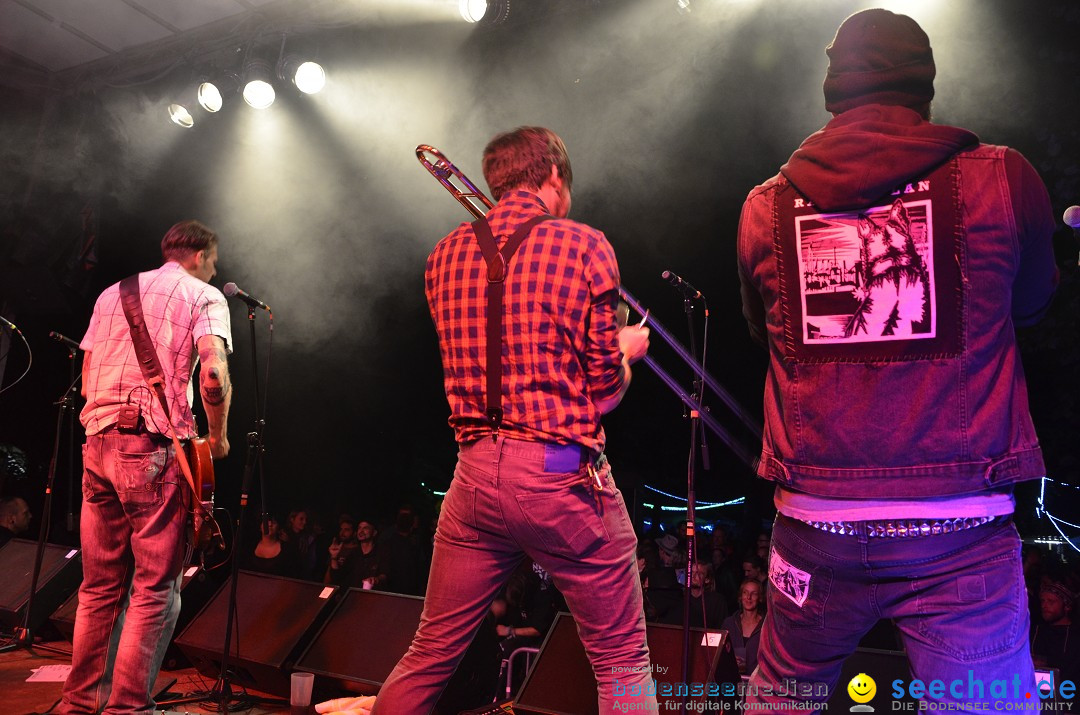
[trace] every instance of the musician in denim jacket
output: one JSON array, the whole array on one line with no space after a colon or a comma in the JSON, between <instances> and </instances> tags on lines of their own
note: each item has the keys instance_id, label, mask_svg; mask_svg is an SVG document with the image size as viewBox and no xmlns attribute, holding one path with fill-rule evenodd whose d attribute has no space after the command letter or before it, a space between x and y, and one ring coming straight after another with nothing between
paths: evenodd
<instances>
[{"instance_id":1,"label":"musician in denim jacket","mask_svg":"<svg viewBox=\"0 0 1080 715\"><path fill-rule=\"evenodd\" d=\"M913 19L883 10L865 10L844 20L827 52L830 62L824 85L826 108L835 116L823 129L807 138L776 176L751 191L743 207L737 244L744 311L753 335L769 347L763 447L758 475L775 482L776 519L769 570L768 609L748 702L825 701L819 684L837 687L842 664L877 620L892 618L901 630L914 678L945 683L939 702L988 702L992 680L1008 681L1006 700L1030 703L1035 695L1032 664L1026 646L1028 619L1017 532L1012 523L1014 483L1044 476L1013 326L1034 324L1046 310L1058 281L1050 242L1054 224L1046 189L1030 164L1012 148L982 144L971 131L929 122L935 65L928 37ZM809 685L796 696L769 695L766 689L795 681ZM986 684L968 691L969 676Z\"/></svg>"}]
</instances>

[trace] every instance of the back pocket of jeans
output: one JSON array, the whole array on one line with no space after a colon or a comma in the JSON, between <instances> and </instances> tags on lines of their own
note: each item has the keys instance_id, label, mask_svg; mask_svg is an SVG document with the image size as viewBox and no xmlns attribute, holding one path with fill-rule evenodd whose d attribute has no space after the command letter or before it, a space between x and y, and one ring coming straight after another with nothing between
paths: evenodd
<instances>
[{"instance_id":1,"label":"back pocket of jeans","mask_svg":"<svg viewBox=\"0 0 1080 715\"><path fill-rule=\"evenodd\" d=\"M476 515L476 487L461 483L456 478L445 495L437 528L438 535L452 542L476 542L479 538Z\"/></svg>"},{"instance_id":2,"label":"back pocket of jeans","mask_svg":"<svg viewBox=\"0 0 1080 715\"><path fill-rule=\"evenodd\" d=\"M794 554L779 550L774 542L769 561L769 608L789 627L795 629L822 629L825 625L825 608L830 595L833 578L832 569L803 559Z\"/></svg>"},{"instance_id":3,"label":"back pocket of jeans","mask_svg":"<svg viewBox=\"0 0 1080 715\"><path fill-rule=\"evenodd\" d=\"M968 566L968 573L912 579L912 588L915 594L919 619L919 632L923 637L960 662L976 662L981 659L997 656L1015 649L1022 639L1021 628L1026 631L1026 597L1024 593L1021 566L1018 558L1011 553Z\"/></svg>"},{"instance_id":4,"label":"back pocket of jeans","mask_svg":"<svg viewBox=\"0 0 1080 715\"><path fill-rule=\"evenodd\" d=\"M546 550L559 556L572 556L587 555L608 541L609 537L592 495L586 492L584 487L576 485L566 490L554 493L519 495L517 500L525 520Z\"/></svg>"},{"instance_id":5,"label":"back pocket of jeans","mask_svg":"<svg viewBox=\"0 0 1080 715\"><path fill-rule=\"evenodd\" d=\"M144 505L151 505L160 503L162 499L162 476L167 458L167 450L162 448L148 453L134 453L116 452L115 458L117 487L122 502Z\"/></svg>"}]
</instances>

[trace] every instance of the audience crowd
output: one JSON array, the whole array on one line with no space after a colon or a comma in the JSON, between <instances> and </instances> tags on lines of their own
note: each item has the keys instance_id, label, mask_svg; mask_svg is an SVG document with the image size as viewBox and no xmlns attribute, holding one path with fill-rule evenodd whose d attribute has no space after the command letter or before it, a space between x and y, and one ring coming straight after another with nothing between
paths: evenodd
<instances>
[{"instance_id":1,"label":"audience crowd","mask_svg":"<svg viewBox=\"0 0 1080 715\"><path fill-rule=\"evenodd\" d=\"M639 540L637 562L643 590L646 619L652 623L682 625L685 593L689 582L691 627L728 631L741 675L754 670L769 586L770 531L744 533L733 523L718 523L696 535L694 564L687 569L685 539L676 535L679 525L672 524L668 530L655 528ZM404 503L389 519L340 513L327 529L320 517L300 507L290 510L282 523L271 517L265 518L242 563L242 568L293 578L318 581L333 585L423 596L436 520L426 524L412 506ZM1058 669L1062 678L1080 682L1080 633L1071 633L1072 619L1080 588L1080 569L1046 547L1030 546L1025 547L1025 575L1031 612L1031 647L1037 667ZM554 582L537 564L525 560L493 603L491 615L499 641L498 655L504 666L511 653L522 647L539 647L557 612L566 608ZM901 648L901 641L893 623L883 623L874 631L872 647Z\"/></svg>"},{"instance_id":2,"label":"audience crowd","mask_svg":"<svg viewBox=\"0 0 1080 715\"><path fill-rule=\"evenodd\" d=\"M246 536L240 566L248 570L349 588L371 589L423 597L430 563L436 519L425 522L411 504L403 504L390 516L339 514L330 519L298 505L280 515L263 515L256 532ZM770 531L748 532L733 523L719 522L695 535L695 563L687 569L685 540L675 534L682 526L672 523L667 530L655 527L639 539L637 552L646 619L652 623L682 625L686 589L689 582L690 626L728 632L741 675L754 670L769 586ZM1024 551L1024 572L1031 618L1030 643L1036 667L1057 670L1059 678L1080 682L1080 632L1071 632L1080 593L1080 568L1071 553L1041 545L1026 545ZM522 647L539 648L557 613L567 608L550 576L534 562L524 560L492 605L490 617L498 647L490 662L506 664L510 654ZM16 497L0 498L0 546L15 535L26 536L32 515L26 501ZM901 648L901 641L892 623L881 623L874 633L878 639L871 647ZM517 669L513 680L520 681L524 669Z\"/></svg>"}]
</instances>

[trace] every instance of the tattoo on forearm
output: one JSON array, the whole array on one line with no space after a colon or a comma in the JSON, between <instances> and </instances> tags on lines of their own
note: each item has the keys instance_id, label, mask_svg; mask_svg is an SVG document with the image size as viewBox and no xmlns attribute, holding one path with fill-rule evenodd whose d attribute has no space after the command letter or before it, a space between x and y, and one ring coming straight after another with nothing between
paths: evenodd
<instances>
[{"instance_id":1,"label":"tattoo on forearm","mask_svg":"<svg viewBox=\"0 0 1080 715\"><path fill-rule=\"evenodd\" d=\"M227 353L222 349L218 347L211 348L200 351L199 357L201 362L205 364L213 362L227 363Z\"/></svg>"},{"instance_id":2,"label":"tattoo on forearm","mask_svg":"<svg viewBox=\"0 0 1080 715\"><path fill-rule=\"evenodd\" d=\"M210 368L207 373L206 383L202 387L201 392L204 403L215 406L223 405L230 390L230 386L228 373L220 371L218 368Z\"/></svg>"}]
</instances>

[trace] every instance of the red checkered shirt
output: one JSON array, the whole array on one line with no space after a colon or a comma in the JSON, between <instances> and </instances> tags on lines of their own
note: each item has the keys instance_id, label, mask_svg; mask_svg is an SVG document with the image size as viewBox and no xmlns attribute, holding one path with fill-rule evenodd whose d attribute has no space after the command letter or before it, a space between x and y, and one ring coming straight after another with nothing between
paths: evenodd
<instances>
[{"instance_id":1,"label":"red checkered shirt","mask_svg":"<svg viewBox=\"0 0 1080 715\"><path fill-rule=\"evenodd\" d=\"M197 433L191 408L192 392L191 379L197 359L196 341L205 334L222 337L231 353L230 313L224 297L218 289L190 275L178 263L170 261L155 270L140 274L139 281L143 312L148 331L156 347L164 376L170 411L181 439L193 438ZM87 435L97 434L117 422L121 408L126 404L138 404L147 431L171 436L168 422L157 399L144 380L135 355L133 342L120 300L118 283L106 289L98 298L86 333L80 345L89 355L86 390L87 402L80 416Z\"/></svg>"},{"instance_id":2,"label":"red checkered shirt","mask_svg":"<svg viewBox=\"0 0 1080 715\"><path fill-rule=\"evenodd\" d=\"M625 381L618 342L616 319L620 278L613 249L602 232L571 220L557 219L537 224L509 261L504 296L502 361L502 435L525 440L579 445L602 451L605 439L596 402L616 396ZM425 274L427 299L439 338L446 391L457 441L465 444L492 433L485 415L486 314L487 286L485 261L471 226L466 222L438 243L428 260ZM500 248L517 227L534 216L546 214L548 210L536 195L526 191L508 192L486 216Z\"/></svg>"}]
</instances>

